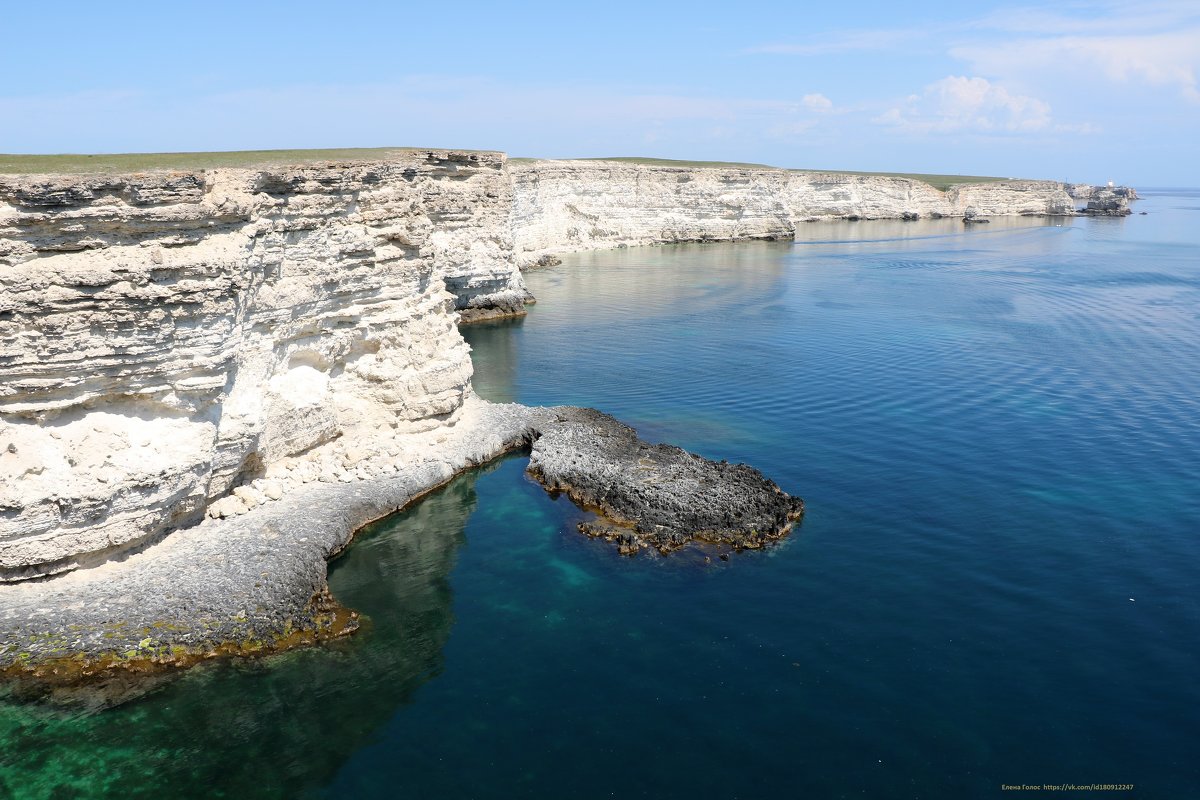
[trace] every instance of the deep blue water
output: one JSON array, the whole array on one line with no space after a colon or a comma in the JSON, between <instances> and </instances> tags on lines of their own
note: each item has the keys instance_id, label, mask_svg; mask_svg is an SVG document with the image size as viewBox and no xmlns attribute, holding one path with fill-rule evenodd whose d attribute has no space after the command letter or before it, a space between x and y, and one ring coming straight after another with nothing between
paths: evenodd
<instances>
[{"instance_id":1,"label":"deep blue water","mask_svg":"<svg viewBox=\"0 0 1200 800\"><path fill-rule=\"evenodd\" d=\"M698 554L625 558L573 530L580 513L525 479L519 455L463 477L409 511L366 530L330 573L334 595L370 618L362 633L336 645L247 664L205 666L131 704L97 714L0 704L0 797L139 796L493 798L1024 797L1001 784L1135 784L1132 792L1071 793L1072 797L1189 798L1200 788L1200 497L1200 191L1146 191L1131 219L1003 220L965 230L955 221L807 224L799 242L640 248L580 255L526 277L539 302L524 321L466 328L476 356L476 388L490 399L594 405L636 426L645 437L757 466L807 503L806 520L781 546L706 564Z\"/></svg>"}]
</instances>

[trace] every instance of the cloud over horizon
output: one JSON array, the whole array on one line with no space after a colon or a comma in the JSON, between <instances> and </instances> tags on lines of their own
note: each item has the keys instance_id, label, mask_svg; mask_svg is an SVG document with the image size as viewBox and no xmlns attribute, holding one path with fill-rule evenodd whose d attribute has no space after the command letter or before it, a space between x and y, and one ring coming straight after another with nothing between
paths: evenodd
<instances>
[{"instance_id":1,"label":"cloud over horizon","mask_svg":"<svg viewBox=\"0 0 1200 800\"><path fill-rule=\"evenodd\" d=\"M966 131L989 133L1029 133L1047 129L1051 125L1050 104L1036 98L1011 93L1005 88L980 77L949 76L926 86L921 94L910 95L902 106L894 106L872 120L876 123L918 133L952 133Z\"/></svg>"}]
</instances>

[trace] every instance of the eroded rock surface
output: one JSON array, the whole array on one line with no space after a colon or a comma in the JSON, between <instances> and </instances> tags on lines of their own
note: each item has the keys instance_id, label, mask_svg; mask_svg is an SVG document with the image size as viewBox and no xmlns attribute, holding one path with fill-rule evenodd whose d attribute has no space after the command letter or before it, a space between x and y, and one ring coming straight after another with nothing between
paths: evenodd
<instances>
[{"instance_id":1,"label":"eroded rock surface","mask_svg":"<svg viewBox=\"0 0 1200 800\"><path fill-rule=\"evenodd\" d=\"M1088 195L1086 204L1082 213L1092 216L1129 216L1132 212L1129 204L1131 200L1136 199L1136 192L1125 187L1107 188L1097 187Z\"/></svg>"},{"instance_id":2,"label":"eroded rock surface","mask_svg":"<svg viewBox=\"0 0 1200 800\"><path fill-rule=\"evenodd\" d=\"M633 431L597 411L488 405L472 395L469 351L455 323L521 313L529 298L516 265L552 264L565 251L662 242L791 237L804 220L1071 213L1062 184L1032 181L962 186L945 192L909 179L725 167L671 167L587 161L508 164L503 154L426 150L370 161L118 175L0 176L0 583L55 575L51 580L0 585L0 668L78 671L187 661L221 652L255 652L352 630L354 621L326 594L325 564L366 521L388 514L461 470L534 440L531 473L602 515L584 531L611 539L626 553L649 547L666 553L695 538L751 549L785 533L804 507L750 467L710 462L669 446L645 444ZM1088 197L1100 213L1110 201L1099 189ZM1114 191L1114 208L1135 196Z\"/></svg>"},{"instance_id":3,"label":"eroded rock surface","mask_svg":"<svg viewBox=\"0 0 1200 800\"><path fill-rule=\"evenodd\" d=\"M457 332L455 309L467 314L519 312L526 292L512 261L508 217L511 190L502 154L422 150L379 162L334 162L296 166L108 176L0 176L0 581L36 577L89 565L200 519L211 502L237 507L231 491L262 476L271 464L345 439L365 441L438 424L462 406L471 384L469 349Z\"/></svg>"},{"instance_id":4,"label":"eroded rock surface","mask_svg":"<svg viewBox=\"0 0 1200 800\"><path fill-rule=\"evenodd\" d=\"M1059 183L1024 181L959 186L945 193L911 179L734 167L680 167L593 161L508 162L503 154L429 150L400 152L385 160L117 175L0 175L0 581L33 578L93 565L210 516L233 517L278 494L263 484L273 466L292 458L323 465L374 441L445 424L468 397L472 364L455 324L521 313L530 299L516 265L552 263L558 252L659 242L788 238L808 219L1070 213L1071 201Z\"/></svg>"},{"instance_id":5,"label":"eroded rock surface","mask_svg":"<svg viewBox=\"0 0 1200 800\"><path fill-rule=\"evenodd\" d=\"M634 430L606 414L590 409L566 408L548 410L554 415L539 425L540 436L533 442L528 472L549 490L566 493L578 505L601 514L600 522L580 524L582 532L616 542L621 552L630 555L645 547L668 553L696 540L730 545L735 549L757 549L785 535L804 512L803 500L788 495L756 469L746 465L715 462L670 445L645 443Z\"/></svg>"},{"instance_id":6,"label":"eroded rock surface","mask_svg":"<svg viewBox=\"0 0 1200 800\"><path fill-rule=\"evenodd\" d=\"M642 443L633 430L600 411L570 407L534 408L513 404L490 404L472 396L444 427L403 436L359 455L351 470L282 495L279 501L237 499L247 505L231 515L215 515L127 558L43 581L0 586L0 673L57 686L188 664L207 657L268 652L349 633L357 627L352 610L340 608L328 592L327 561L346 546L359 528L400 508L465 469L532 442L529 471L551 490L564 491L583 507L601 512L608 521L587 525L584 532L614 540L625 554L648 546L665 553L698 539L752 550L788 533L804 506L749 466L714 462L674 447Z\"/></svg>"},{"instance_id":7,"label":"eroded rock surface","mask_svg":"<svg viewBox=\"0 0 1200 800\"><path fill-rule=\"evenodd\" d=\"M352 613L335 605L327 590L327 561L346 545L358 528L398 509L466 469L529 442L537 411L516 405L491 405L473 397L445 427L403 437L395 457L380 449L333 480L313 480L301 490L225 518L211 517L127 558L46 580L0 586L0 672L38 676L52 683L68 683L117 671L186 664L215 655L265 652L350 632L356 627Z\"/></svg>"},{"instance_id":8,"label":"eroded rock surface","mask_svg":"<svg viewBox=\"0 0 1200 800\"><path fill-rule=\"evenodd\" d=\"M1060 182L1019 180L960 185L943 192L921 181L907 178L720 166L690 167L607 161L545 161L510 163L513 186L512 228L517 262L523 267L536 265L556 254L590 249L672 242L793 238L798 224L817 219L912 219L959 216L1068 215L1075 213L1073 202Z\"/></svg>"}]
</instances>

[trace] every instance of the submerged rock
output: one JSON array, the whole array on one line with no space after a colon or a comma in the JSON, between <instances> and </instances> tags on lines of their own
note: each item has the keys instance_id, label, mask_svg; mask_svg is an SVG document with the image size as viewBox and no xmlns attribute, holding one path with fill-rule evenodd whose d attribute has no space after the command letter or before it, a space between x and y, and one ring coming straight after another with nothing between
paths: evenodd
<instances>
[{"instance_id":1,"label":"submerged rock","mask_svg":"<svg viewBox=\"0 0 1200 800\"><path fill-rule=\"evenodd\" d=\"M736 549L756 549L785 535L804 512L803 501L786 493L755 469L744 464L711 461L671 445L649 444L641 440L633 429L594 409L554 408L555 417L540 424L540 435L532 444L529 473L551 492L565 492L575 503L600 515L599 521L580 524L581 531L616 543L621 554L632 554L647 546L666 554L696 540L730 545Z\"/></svg>"}]
</instances>

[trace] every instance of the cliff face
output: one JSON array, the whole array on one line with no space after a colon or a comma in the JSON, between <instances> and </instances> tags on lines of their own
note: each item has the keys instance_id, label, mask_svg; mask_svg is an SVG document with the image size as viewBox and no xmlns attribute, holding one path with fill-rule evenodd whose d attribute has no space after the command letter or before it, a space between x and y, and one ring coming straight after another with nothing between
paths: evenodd
<instances>
[{"instance_id":1,"label":"cliff face","mask_svg":"<svg viewBox=\"0 0 1200 800\"><path fill-rule=\"evenodd\" d=\"M951 188L947 193L955 214L968 214L976 216L1040 215L1070 215L1074 213L1074 204L1061 183L1050 181L1006 181L986 184L965 184Z\"/></svg>"},{"instance_id":2,"label":"cliff face","mask_svg":"<svg viewBox=\"0 0 1200 800\"><path fill-rule=\"evenodd\" d=\"M442 428L466 414L472 363L455 321L519 312L528 296L516 267L564 251L661 242L791 237L804 219L1070 213L1071 202L1058 183L1020 182L962 187L945 193L908 179L734 168L684 168L601 162L507 163L502 153L415 151L379 162L324 162L304 166L107 176L0 176L0 582L51 574L105 559L205 516L235 517L308 481L349 482L398 468L411 454L407 434Z\"/></svg>"},{"instance_id":3,"label":"cliff face","mask_svg":"<svg viewBox=\"0 0 1200 800\"><path fill-rule=\"evenodd\" d=\"M1068 187L1068 192L1073 199L1087 202L1085 206L1078 213L1094 216L1129 216L1132 212L1128 203L1139 198L1136 191L1130 187L1092 186L1075 184Z\"/></svg>"},{"instance_id":4,"label":"cliff face","mask_svg":"<svg viewBox=\"0 0 1200 800\"><path fill-rule=\"evenodd\" d=\"M852 218L865 219L950 216L956 214L952 198L926 183L903 178L822 173L790 173L781 200L785 204L793 224L813 219Z\"/></svg>"},{"instance_id":5,"label":"cliff face","mask_svg":"<svg viewBox=\"0 0 1200 800\"><path fill-rule=\"evenodd\" d=\"M0 563L0 577L11 579L61 571L200 518L207 503L281 458L310 450L341 436L355 438L438 421L455 412L469 392L470 352L457 332L453 308L520 301L525 291L512 265L508 225L511 188L501 155L431 151L383 163L322 164L305 167L118 176L0 178Z\"/></svg>"},{"instance_id":6,"label":"cliff face","mask_svg":"<svg viewBox=\"0 0 1200 800\"><path fill-rule=\"evenodd\" d=\"M798 224L808 220L837 218L864 219L1010 215L1070 215L1075 210L1062 184L1048 181L1012 181L957 186L944 193L923 182L906 178L729 167L693 168L598 161L540 161L510 165L514 191L512 225L517 262L526 266L554 253L617 246L667 242L792 237Z\"/></svg>"},{"instance_id":7,"label":"cliff face","mask_svg":"<svg viewBox=\"0 0 1200 800\"><path fill-rule=\"evenodd\" d=\"M552 253L660 242L743 239L791 236L794 228L779 199L787 174L779 170L723 169L687 169L608 162L574 161L540 161L510 165L514 197L512 224L517 260L524 265Z\"/></svg>"}]
</instances>

